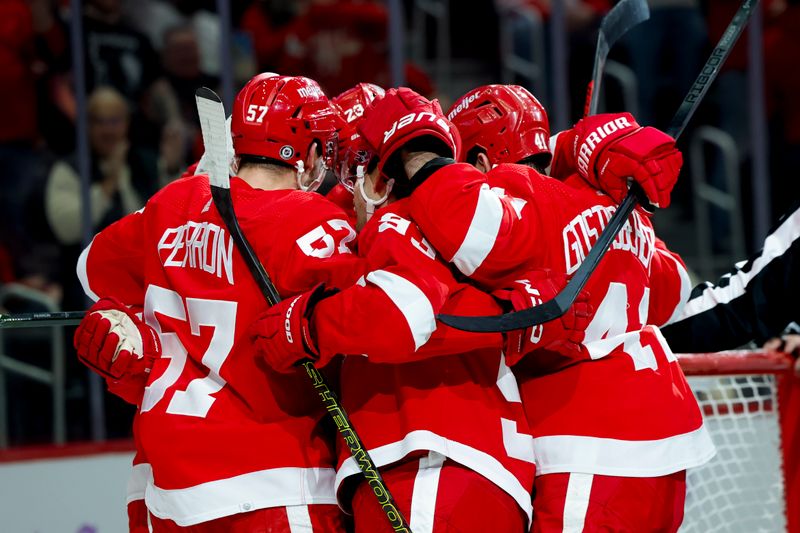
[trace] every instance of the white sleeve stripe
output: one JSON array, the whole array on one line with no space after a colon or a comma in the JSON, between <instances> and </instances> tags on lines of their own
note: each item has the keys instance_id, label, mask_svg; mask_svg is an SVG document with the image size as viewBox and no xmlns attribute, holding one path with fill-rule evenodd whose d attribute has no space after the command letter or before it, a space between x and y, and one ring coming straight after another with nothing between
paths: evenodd
<instances>
[{"instance_id":1,"label":"white sleeve stripe","mask_svg":"<svg viewBox=\"0 0 800 533\"><path fill-rule=\"evenodd\" d=\"M581 533L584 529L585 521L590 501L590 497L594 474L585 473L579 473L571 472L569 477L563 512L563 526L562 533Z\"/></svg>"},{"instance_id":2,"label":"white sleeve stripe","mask_svg":"<svg viewBox=\"0 0 800 533\"><path fill-rule=\"evenodd\" d=\"M683 308L682 312L672 319L670 323L679 321L706 311L720 304L725 304L744 294L750 281L756 276L773 260L783 255L800 236L800 208L793 213L765 240L764 247L760 255L754 261L750 270L745 272L741 270L729 277L729 284L723 287L711 285L704 290L701 295L690 300Z\"/></svg>"},{"instance_id":3,"label":"white sleeve stripe","mask_svg":"<svg viewBox=\"0 0 800 533\"><path fill-rule=\"evenodd\" d=\"M309 510L308 505L290 505L285 507L290 533L314 533L314 530Z\"/></svg>"},{"instance_id":4,"label":"white sleeve stripe","mask_svg":"<svg viewBox=\"0 0 800 533\"><path fill-rule=\"evenodd\" d=\"M461 245L451 260L463 274L470 276L479 268L494 246L501 224L503 213L502 203L497 194L490 190L488 184L483 184L480 189L475 212L467 232Z\"/></svg>"},{"instance_id":5,"label":"white sleeve stripe","mask_svg":"<svg viewBox=\"0 0 800 533\"><path fill-rule=\"evenodd\" d=\"M426 343L436 328L435 314L431 303L423 291L411 282L396 274L382 270L376 270L367 275L366 280L380 288L391 300L403 315L413 336L416 351Z\"/></svg>"},{"instance_id":6,"label":"white sleeve stripe","mask_svg":"<svg viewBox=\"0 0 800 533\"><path fill-rule=\"evenodd\" d=\"M667 324L672 323L680 315L690 296L692 287L690 277L684 266L670 253L656 247L656 251L664 257L674 262L680 278L680 299L667 322ZM658 326L662 326L662 324L657 324Z\"/></svg>"},{"instance_id":7,"label":"white sleeve stripe","mask_svg":"<svg viewBox=\"0 0 800 533\"><path fill-rule=\"evenodd\" d=\"M90 243L82 252L79 257L76 268L77 276L86 295L95 302L99 300L99 296L92 290L89 284L87 269L87 260L92 244Z\"/></svg>"},{"instance_id":8,"label":"white sleeve stripe","mask_svg":"<svg viewBox=\"0 0 800 533\"><path fill-rule=\"evenodd\" d=\"M409 525L414 533L434 533L434 521L436 517L436 504L441 471L447 456L434 451L429 451L428 455L419 459L419 468L415 477L412 493L409 520Z\"/></svg>"}]
</instances>

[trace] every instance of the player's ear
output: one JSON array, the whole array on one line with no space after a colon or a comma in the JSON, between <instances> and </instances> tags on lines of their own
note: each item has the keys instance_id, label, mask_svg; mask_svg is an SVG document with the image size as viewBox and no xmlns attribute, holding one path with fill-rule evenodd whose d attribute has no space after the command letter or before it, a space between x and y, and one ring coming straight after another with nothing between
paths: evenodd
<instances>
[{"instance_id":1,"label":"player's ear","mask_svg":"<svg viewBox=\"0 0 800 533\"><path fill-rule=\"evenodd\" d=\"M315 166L321 159L321 154L320 143L317 141L313 141L309 146L308 151L305 162L307 168L315 168Z\"/></svg>"},{"instance_id":2,"label":"player's ear","mask_svg":"<svg viewBox=\"0 0 800 533\"><path fill-rule=\"evenodd\" d=\"M305 160L296 162L298 171L297 178L299 187L305 191L315 191L324 178L326 169L323 163L323 158L320 149L320 143L315 140L309 145Z\"/></svg>"},{"instance_id":3,"label":"player's ear","mask_svg":"<svg viewBox=\"0 0 800 533\"><path fill-rule=\"evenodd\" d=\"M475 165L476 168L482 172L487 172L491 170L492 166L486 154L482 152L477 155L477 159Z\"/></svg>"}]
</instances>

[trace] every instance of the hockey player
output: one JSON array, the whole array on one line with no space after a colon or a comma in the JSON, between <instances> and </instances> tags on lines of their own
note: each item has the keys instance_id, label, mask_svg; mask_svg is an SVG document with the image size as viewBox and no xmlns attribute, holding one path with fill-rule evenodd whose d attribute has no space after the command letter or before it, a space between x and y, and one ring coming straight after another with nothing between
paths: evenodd
<instances>
[{"instance_id":1,"label":"hockey player","mask_svg":"<svg viewBox=\"0 0 800 533\"><path fill-rule=\"evenodd\" d=\"M455 101L447 115L459 131L463 144L462 159L483 172L487 172L501 163L516 163L529 165L543 175L553 159L550 147L550 131L548 117L545 109L533 95L523 87L514 85L486 85L470 91Z\"/></svg>"},{"instance_id":2,"label":"hockey player","mask_svg":"<svg viewBox=\"0 0 800 533\"><path fill-rule=\"evenodd\" d=\"M365 110L374 100L384 95L384 89L374 84L366 83L360 83L353 87L333 98L332 102L339 106L346 125L340 133L339 152L336 173L339 182L327 193L326 197L341 207L350 217L351 222L355 225L356 221L356 215L353 203L354 181L359 166L364 170L372 154L365 151L355 128L356 123L361 119Z\"/></svg>"},{"instance_id":3,"label":"hockey player","mask_svg":"<svg viewBox=\"0 0 800 533\"><path fill-rule=\"evenodd\" d=\"M520 383L537 465L534 531L676 531L681 522L685 489L685 469L705 462L715 453L693 396L675 358L651 320L650 292L659 281L659 269L678 269L676 264L656 250L653 228L646 214L636 212L586 285L597 313L586 329L580 351L542 349L518 363ZM461 272L489 290L511 287L520 295L527 292L520 274L532 268L548 268L568 276L575 271L615 209L613 199L598 192L594 187L620 194L629 175L656 193L650 199L665 204L668 197L658 195L676 181L681 160L672 139L651 128L639 128L630 115L604 115L586 118L560 137L566 160L560 168L577 168L577 172L563 184L522 165L501 165L486 174L445 157L448 153L418 139L450 133L447 121L429 110L426 100L407 90L390 91L368 111L358 130L379 155L382 170L412 192L408 204L411 216L437 250ZM531 297L510 299L516 309L539 302ZM657 311L668 316L675 310L676 298Z\"/></svg>"},{"instance_id":4,"label":"hockey player","mask_svg":"<svg viewBox=\"0 0 800 533\"><path fill-rule=\"evenodd\" d=\"M153 531L256 531L268 526L274 531L340 531L344 529L334 493L333 442L322 424L324 411L300 372L281 376L252 358L252 346L245 332L254 318L267 307L212 202L207 177L199 174L173 183L151 198L143 212L125 218L98 235L85 255L84 286L90 292L110 286L115 278L140 280L143 293L120 295L129 300L102 298L88 314L75 336L80 357L118 381L134 381L146 374L147 387L140 401L137 440L153 469L144 491ZM342 211L311 190L326 168L323 158L330 155L342 120L315 82L306 78L258 75L236 96L232 128L238 178L231 179L231 191L241 226L283 296L306 291L318 283L346 284L358 275L358 260L348 249L355 236ZM143 306L144 316L141 321L128 306ZM119 263L120 271L104 271L100 266ZM124 256L131 249L139 249L139 257Z\"/></svg>"},{"instance_id":5,"label":"hockey player","mask_svg":"<svg viewBox=\"0 0 800 533\"><path fill-rule=\"evenodd\" d=\"M532 448L522 415L517 386L503 359L500 334L471 334L435 326L436 312L497 313L499 309L489 296L468 285L458 283L447 266L408 217L408 201L379 176L370 152L342 167L342 181L354 190L359 233L359 253L367 263L366 275L354 286L320 300L316 290L273 307L253 328L259 352L277 370L289 369L299 359L310 357L322 364L337 353L356 354L344 358L341 379L342 401L415 533L446 531L481 532L525 531L528 526L533 473ZM341 456L337 476L339 500L345 508L352 507L357 532L382 532L388 527L366 483L361 482L353 458ZM457 155L459 137L454 132L440 132L435 142ZM548 325L548 333L555 339L581 335L581 329L556 331L557 324ZM441 114L438 104L429 102L419 112ZM512 341L504 349L512 358L518 349ZM347 137L347 142L358 143L357 137ZM352 154L364 148L355 143Z\"/></svg>"}]
</instances>

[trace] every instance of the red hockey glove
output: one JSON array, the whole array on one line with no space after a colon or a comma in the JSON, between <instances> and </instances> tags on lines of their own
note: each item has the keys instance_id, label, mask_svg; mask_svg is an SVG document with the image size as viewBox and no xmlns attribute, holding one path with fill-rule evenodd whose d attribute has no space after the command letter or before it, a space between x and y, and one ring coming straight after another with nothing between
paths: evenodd
<instances>
[{"instance_id":1,"label":"red hockey glove","mask_svg":"<svg viewBox=\"0 0 800 533\"><path fill-rule=\"evenodd\" d=\"M77 329L74 336L74 346L77 351L80 361L104 377L111 392L134 404L140 402L150 369L161 353L160 341L155 331L139 319L130 308L114 298L103 298L91 307Z\"/></svg>"},{"instance_id":2,"label":"red hockey glove","mask_svg":"<svg viewBox=\"0 0 800 533\"><path fill-rule=\"evenodd\" d=\"M445 145L448 152L438 154L458 159L462 142L454 125L445 118L438 101L430 101L410 89L402 87L388 90L383 98L376 100L371 107L367 109L362 120L357 127L364 140L369 144L378 155L381 173L394 153L408 144L412 140L427 136L437 139ZM388 176L393 179L398 176Z\"/></svg>"},{"instance_id":3,"label":"red hockey glove","mask_svg":"<svg viewBox=\"0 0 800 533\"><path fill-rule=\"evenodd\" d=\"M593 312L587 291L582 291L570 309L561 317L543 324L520 330L511 331L504 334L504 352L508 366L516 365L523 357L535 350L546 350L556 352L568 359L573 360L588 357L588 351L581 343ZM550 270L531 270L522 279L515 281L510 288L497 290L492 293L502 303L516 311L536 306L554 298L567 282L566 276Z\"/></svg>"},{"instance_id":4,"label":"red hockey glove","mask_svg":"<svg viewBox=\"0 0 800 533\"><path fill-rule=\"evenodd\" d=\"M305 359L310 359L323 366L329 361L325 358L321 359L310 329L310 322L314 307L320 301L337 293L339 289L327 289L322 283L310 291L284 300L268 309L251 327L250 334L256 350L257 357L263 357L271 368L279 372L288 373L293 371L296 364Z\"/></svg>"},{"instance_id":5,"label":"red hockey glove","mask_svg":"<svg viewBox=\"0 0 800 533\"><path fill-rule=\"evenodd\" d=\"M348 220L355 227L356 214L354 204L354 196L353 192L347 190L341 183L337 183L326 195L326 198L339 207L347 214Z\"/></svg>"},{"instance_id":6,"label":"red hockey glove","mask_svg":"<svg viewBox=\"0 0 800 533\"><path fill-rule=\"evenodd\" d=\"M562 157L561 165L569 166L570 148L575 168L589 183L608 194L617 202L621 202L628 190L628 178L632 179L641 185L648 199L654 206L664 208L670 204L670 194L678 178L683 161L681 153L675 148L675 139L657 129L650 127L641 128L629 113L596 115L584 118L570 131L562 133L556 144L557 157ZM558 173L563 174L563 167L558 169Z\"/></svg>"}]
</instances>

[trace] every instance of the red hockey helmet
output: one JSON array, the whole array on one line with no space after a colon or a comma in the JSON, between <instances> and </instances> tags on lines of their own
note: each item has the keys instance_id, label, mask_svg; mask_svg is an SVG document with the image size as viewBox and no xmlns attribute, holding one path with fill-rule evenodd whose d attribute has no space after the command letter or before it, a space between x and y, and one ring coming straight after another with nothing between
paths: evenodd
<instances>
[{"instance_id":1,"label":"red hockey helmet","mask_svg":"<svg viewBox=\"0 0 800 533\"><path fill-rule=\"evenodd\" d=\"M512 85L488 85L474 89L457 100L449 110L447 117L458 129L462 139L462 158L467 159L478 148L484 150L491 164L514 163L536 156L542 166L548 166L552 156L549 146L550 133L548 119L545 109L535 97L523 87Z\"/></svg>"},{"instance_id":2,"label":"red hockey helmet","mask_svg":"<svg viewBox=\"0 0 800 533\"><path fill-rule=\"evenodd\" d=\"M338 133L344 125L343 119L315 81L301 76L283 76L266 73L253 77L238 94L233 107L231 132L234 150L237 156L248 155L271 159L294 166L298 172L298 182L303 190L309 190L319 185L326 169L334 168L338 147ZM315 141L322 150L321 164L316 169L305 169L304 164L309 148ZM309 173L311 179L304 183L300 175Z\"/></svg>"},{"instance_id":3,"label":"red hockey helmet","mask_svg":"<svg viewBox=\"0 0 800 533\"><path fill-rule=\"evenodd\" d=\"M335 171L337 178L344 187L352 193L357 177L365 172L370 162L375 155L357 131L356 126L363 116L365 110L375 99L383 97L385 92L381 87L368 83L361 83L333 98L332 101L339 106L346 123L339 137L339 157L337 167Z\"/></svg>"}]
</instances>

